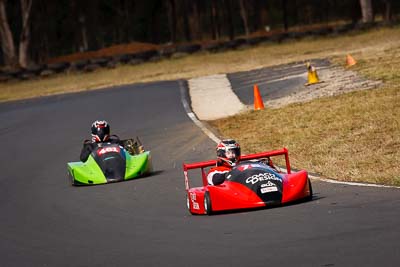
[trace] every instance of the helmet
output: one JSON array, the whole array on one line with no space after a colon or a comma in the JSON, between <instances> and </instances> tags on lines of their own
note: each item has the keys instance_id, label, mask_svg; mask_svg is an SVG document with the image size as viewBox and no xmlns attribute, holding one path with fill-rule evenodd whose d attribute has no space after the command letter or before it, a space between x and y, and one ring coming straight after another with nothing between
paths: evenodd
<instances>
[{"instance_id":1,"label":"helmet","mask_svg":"<svg viewBox=\"0 0 400 267\"><path fill-rule=\"evenodd\" d=\"M98 121L100 120L96 120L96 121L92 123L91 130L92 138L92 142L104 142L108 140L110 136L110 127L108 123L104 120Z\"/></svg>"},{"instance_id":2,"label":"helmet","mask_svg":"<svg viewBox=\"0 0 400 267\"><path fill-rule=\"evenodd\" d=\"M227 165L231 167L235 166L238 163L240 159L241 153L240 146L235 140L231 139L227 139L220 141L216 148L218 160L218 164Z\"/></svg>"}]
</instances>

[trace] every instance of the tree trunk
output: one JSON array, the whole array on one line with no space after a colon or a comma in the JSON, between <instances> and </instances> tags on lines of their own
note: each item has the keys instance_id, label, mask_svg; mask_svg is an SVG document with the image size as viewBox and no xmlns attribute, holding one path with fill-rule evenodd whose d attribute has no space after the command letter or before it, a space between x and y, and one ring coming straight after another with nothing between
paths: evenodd
<instances>
[{"instance_id":1,"label":"tree trunk","mask_svg":"<svg viewBox=\"0 0 400 267\"><path fill-rule=\"evenodd\" d=\"M228 35L230 40L233 40L235 37L234 27L233 20L233 16L232 0L227 0L222 2L227 6L226 10L227 14L226 19L226 24L228 28Z\"/></svg>"},{"instance_id":2,"label":"tree trunk","mask_svg":"<svg viewBox=\"0 0 400 267\"><path fill-rule=\"evenodd\" d=\"M149 31L149 37L148 39L153 43L159 43L161 38L160 33L161 24L159 15L161 10L163 9L163 0L159 0L154 2L151 12L151 17Z\"/></svg>"},{"instance_id":3,"label":"tree trunk","mask_svg":"<svg viewBox=\"0 0 400 267\"><path fill-rule=\"evenodd\" d=\"M192 39L192 37L190 29L189 20L188 15L189 17L189 12L187 0L183 0L183 5L182 9L183 13L183 20L184 26L183 24L184 34L186 41L190 42Z\"/></svg>"},{"instance_id":4,"label":"tree trunk","mask_svg":"<svg viewBox=\"0 0 400 267\"><path fill-rule=\"evenodd\" d=\"M79 49L80 52L84 52L88 50L89 47L88 42L87 30L86 23L86 18L84 14L80 14L79 17L80 28L81 36L81 40L80 44Z\"/></svg>"},{"instance_id":5,"label":"tree trunk","mask_svg":"<svg viewBox=\"0 0 400 267\"><path fill-rule=\"evenodd\" d=\"M392 18L391 1L392 0L385 0L383 1L384 3L384 12L383 17L385 22L390 22Z\"/></svg>"},{"instance_id":6,"label":"tree trunk","mask_svg":"<svg viewBox=\"0 0 400 267\"><path fill-rule=\"evenodd\" d=\"M372 1L370 0L360 0L360 4L362 13L362 22L365 23L372 23L373 21L373 12Z\"/></svg>"},{"instance_id":7,"label":"tree trunk","mask_svg":"<svg viewBox=\"0 0 400 267\"><path fill-rule=\"evenodd\" d=\"M284 30L287 31L288 31L288 23L287 6L287 0L282 0L283 17Z\"/></svg>"},{"instance_id":8,"label":"tree trunk","mask_svg":"<svg viewBox=\"0 0 400 267\"><path fill-rule=\"evenodd\" d=\"M5 65L9 67L15 67L18 65L18 61L15 49L13 38L7 18L6 10L5 5L5 0L0 0L0 37L3 54L4 62Z\"/></svg>"},{"instance_id":9,"label":"tree trunk","mask_svg":"<svg viewBox=\"0 0 400 267\"><path fill-rule=\"evenodd\" d=\"M21 0L21 5L22 23L22 27L20 36L19 49L19 62L20 66L26 68L28 65L29 61L29 57L28 50L30 39L30 16L31 12L32 0Z\"/></svg>"},{"instance_id":10,"label":"tree trunk","mask_svg":"<svg viewBox=\"0 0 400 267\"><path fill-rule=\"evenodd\" d=\"M191 13L190 20L189 18L191 28L192 36L195 40L201 40L202 38L202 33L200 23L200 18L198 2L196 0L192 0L191 3Z\"/></svg>"},{"instance_id":11,"label":"tree trunk","mask_svg":"<svg viewBox=\"0 0 400 267\"><path fill-rule=\"evenodd\" d=\"M168 14L169 22L170 40L173 44L174 43L177 41L177 16L175 0L169 0L167 6L168 4Z\"/></svg>"},{"instance_id":12,"label":"tree trunk","mask_svg":"<svg viewBox=\"0 0 400 267\"><path fill-rule=\"evenodd\" d=\"M258 0L257 2L256 11L258 11L259 19L257 20L257 24L254 28L258 30L268 31L270 29L270 25L268 25L268 11L264 0Z\"/></svg>"},{"instance_id":13,"label":"tree trunk","mask_svg":"<svg viewBox=\"0 0 400 267\"><path fill-rule=\"evenodd\" d=\"M291 10L294 10L293 14L292 12L293 20L293 24L296 25L299 23L299 16L298 14L299 6L297 2L297 0L293 0L291 4Z\"/></svg>"},{"instance_id":14,"label":"tree trunk","mask_svg":"<svg viewBox=\"0 0 400 267\"><path fill-rule=\"evenodd\" d=\"M220 36L220 26L218 12L218 6L216 0L211 0L211 14L212 32L212 39L217 40L219 40Z\"/></svg>"},{"instance_id":15,"label":"tree trunk","mask_svg":"<svg viewBox=\"0 0 400 267\"><path fill-rule=\"evenodd\" d=\"M244 1L243 0L239 0L240 8L240 12L242 19L246 36L250 35L249 34L248 19L247 12Z\"/></svg>"}]
</instances>

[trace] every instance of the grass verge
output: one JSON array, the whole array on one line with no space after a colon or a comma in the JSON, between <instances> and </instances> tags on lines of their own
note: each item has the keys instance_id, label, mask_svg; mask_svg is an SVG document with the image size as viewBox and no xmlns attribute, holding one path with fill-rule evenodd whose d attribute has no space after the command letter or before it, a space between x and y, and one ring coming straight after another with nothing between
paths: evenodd
<instances>
[{"instance_id":1,"label":"grass verge","mask_svg":"<svg viewBox=\"0 0 400 267\"><path fill-rule=\"evenodd\" d=\"M301 104L294 104L278 109L266 109L262 111L253 111L234 117L214 121L210 123L221 132L223 136L235 138L241 143L245 153L257 152L284 147L289 149L292 165L296 168L303 168L326 177L347 181L367 182L391 185L400 185L400 170L399 166L400 148L400 88L388 87L382 89L353 92L335 97L328 97Z\"/></svg>"}]
</instances>

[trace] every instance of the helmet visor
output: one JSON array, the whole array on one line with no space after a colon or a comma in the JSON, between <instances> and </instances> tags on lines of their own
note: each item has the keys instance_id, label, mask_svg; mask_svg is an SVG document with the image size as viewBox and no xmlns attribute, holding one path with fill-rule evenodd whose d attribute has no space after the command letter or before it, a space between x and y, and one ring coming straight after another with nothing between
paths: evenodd
<instances>
[{"instance_id":1,"label":"helmet visor","mask_svg":"<svg viewBox=\"0 0 400 267\"><path fill-rule=\"evenodd\" d=\"M239 159L240 155L240 149L238 148L229 148L231 149L226 149L225 154L226 158L234 162L238 159Z\"/></svg>"},{"instance_id":2,"label":"helmet visor","mask_svg":"<svg viewBox=\"0 0 400 267\"><path fill-rule=\"evenodd\" d=\"M109 132L107 128L97 128L96 131L95 135L94 133L93 135L97 137L98 141L103 141L103 142L107 140L108 140L109 136Z\"/></svg>"}]
</instances>

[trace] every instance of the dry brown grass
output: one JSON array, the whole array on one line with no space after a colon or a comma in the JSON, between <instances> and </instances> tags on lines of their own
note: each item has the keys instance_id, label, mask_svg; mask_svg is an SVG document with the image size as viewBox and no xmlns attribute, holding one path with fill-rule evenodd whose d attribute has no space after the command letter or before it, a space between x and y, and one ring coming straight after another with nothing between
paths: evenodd
<instances>
[{"instance_id":1,"label":"dry brown grass","mask_svg":"<svg viewBox=\"0 0 400 267\"><path fill-rule=\"evenodd\" d=\"M278 109L268 109L261 111L254 111L234 117L211 122L223 135L235 138L240 142L246 153L256 152L284 147L289 149L293 166L297 168L303 168L327 177L348 181L356 181L400 185L400 170L399 166L400 152L400 102L400 88L387 88L383 89L353 92L335 97L329 97L302 104L294 104Z\"/></svg>"}]
</instances>

